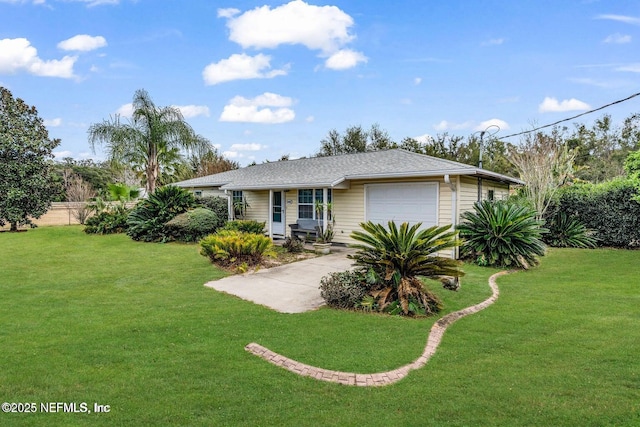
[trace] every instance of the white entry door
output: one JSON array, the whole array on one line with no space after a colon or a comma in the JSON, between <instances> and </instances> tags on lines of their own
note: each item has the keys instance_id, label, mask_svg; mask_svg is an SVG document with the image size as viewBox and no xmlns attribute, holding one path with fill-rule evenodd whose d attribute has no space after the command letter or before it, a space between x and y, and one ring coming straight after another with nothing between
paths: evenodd
<instances>
[{"instance_id":1,"label":"white entry door","mask_svg":"<svg viewBox=\"0 0 640 427\"><path fill-rule=\"evenodd\" d=\"M273 191L272 208L272 234L284 236L285 234L285 217L284 213L283 192L281 191Z\"/></svg>"}]
</instances>

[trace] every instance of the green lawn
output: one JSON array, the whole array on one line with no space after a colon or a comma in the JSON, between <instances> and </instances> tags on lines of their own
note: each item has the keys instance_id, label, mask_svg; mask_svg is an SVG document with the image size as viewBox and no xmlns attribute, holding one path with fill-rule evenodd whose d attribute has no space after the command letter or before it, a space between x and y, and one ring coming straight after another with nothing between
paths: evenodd
<instances>
[{"instance_id":1,"label":"green lawn","mask_svg":"<svg viewBox=\"0 0 640 427\"><path fill-rule=\"evenodd\" d=\"M0 414L0 425L132 425L311 426L324 425L493 426L638 426L640 417L640 251L594 250L552 250L537 269L500 278L501 297L494 305L449 327L438 351L427 365L393 386L379 388L357 388L305 379L268 363L244 351L245 344L254 341L300 361L325 368L366 373L393 369L419 357L434 319L416 320L323 309L305 314L281 314L201 286L224 275L198 254L197 245L136 243L123 236L85 236L79 227L50 227L19 233L0 233L0 402L83 402L110 405L109 414L38 413L34 414ZM486 279L495 271L468 266L460 293L441 291L448 312L479 302L490 294Z\"/></svg>"}]
</instances>

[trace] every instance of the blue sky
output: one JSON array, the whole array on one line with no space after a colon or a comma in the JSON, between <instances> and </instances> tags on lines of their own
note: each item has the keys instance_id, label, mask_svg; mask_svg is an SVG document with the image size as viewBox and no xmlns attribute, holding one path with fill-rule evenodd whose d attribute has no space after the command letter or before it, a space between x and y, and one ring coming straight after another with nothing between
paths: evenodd
<instances>
[{"instance_id":1,"label":"blue sky","mask_svg":"<svg viewBox=\"0 0 640 427\"><path fill-rule=\"evenodd\" d=\"M126 116L135 90L145 88L158 106L178 105L192 127L231 158L243 164L289 155L293 158L311 155L319 149L321 139L333 128L341 132L349 126L379 124L395 141L446 132L464 137L495 123L505 135L563 119L640 91L640 1L624 0L453 1L381 1L329 0L325 1L101 0L0 0L0 84L38 109L52 136L62 140L57 157L102 158L103 153L91 154L85 133L90 125L118 113ZM639 97L606 110L618 122L640 110ZM586 124L603 114L597 113L579 119Z\"/></svg>"}]
</instances>

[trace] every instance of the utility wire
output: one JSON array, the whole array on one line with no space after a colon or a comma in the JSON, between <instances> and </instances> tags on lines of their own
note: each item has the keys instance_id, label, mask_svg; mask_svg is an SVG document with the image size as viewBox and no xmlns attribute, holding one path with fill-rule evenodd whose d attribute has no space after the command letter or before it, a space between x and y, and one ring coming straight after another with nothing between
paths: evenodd
<instances>
[{"instance_id":1,"label":"utility wire","mask_svg":"<svg viewBox=\"0 0 640 427\"><path fill-rule=\"evenodd\" d=\"M590 110L580 114L564 119L557 121L553 123L542 126L529 130L505 136L500 137L499 139L504 139L525 134L537 131L541 129L547 128L564 122L572 120L577 118L609 107L613 105L621 103L629 100L635 97L640 96L640 91L626 98L612 102L598 108Z\"/></svg>"}]
</instances>

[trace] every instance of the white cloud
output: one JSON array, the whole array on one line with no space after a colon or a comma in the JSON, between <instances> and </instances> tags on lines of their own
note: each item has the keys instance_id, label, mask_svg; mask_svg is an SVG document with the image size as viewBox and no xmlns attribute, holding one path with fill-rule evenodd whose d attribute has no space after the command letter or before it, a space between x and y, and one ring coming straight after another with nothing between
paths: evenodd
<instances>
[{"instance_id":1,"label":"white cloud","mask_svg":"<svg viewBox=\"0 0 640 427\"><path fill-rule=\"evenodd\" d=\"M435 130L439 131L458 130L467 129L471 127L473 123L469 121L461 123L457 123L449 122L443 119L441 122L433 126Z\"/></svg>"},{"instance_id":2,"label":"white cloud","mask_svg":"<svg viewBox=\"0 0 640 427\"><path fill-rule=\"evenodd\" d=\"M48 127L59 127L62 123L62 119L60 118L53 118L55 119L43 120L43 124Z\"/></svg>"},{"instance_id":3,"label":"white cloud","mask_svg":"<svg viewBox=\"0 0 640 427\"><path fill-rule=\"evenodd\" d=\"M640 63L633 63L635 64L630 64L618 67L614 70L616 71L631 72L640 73Z\"/></svg>"},{"instance_id":4,"label":"white cloud","mask_svg":"<svg viewBox=\"0 0 640 427\"><path fill-rule=\"evenodd\" d=\"M188 105L186 106L174 106L181 111L182 115L186 118L190 118L200 116L210 117L210 112L208 106Z\"/></svg>"},{"instance_id":5,"label":"white cloud","mask_svg":"<svg viewBox=\"0 0 640 427\"><path fill-rule=\"evenodd\" d=\"M251 56L244 54L233 54L227 59L220 60L219 62L210 64L203 69L203 77L206 85L212 85L233 80L261 78L272 78L278 76L287 74L287 67L277 70L270 70L270 65L271 57L267 55L261 54L255 56Z\"/></svg>"},{"instance_id":6,"label":"white cloud","mask_svg":"<svg viewBox=\"0 0 640 427\"><path fill-rule=\"evenodd\" d=\"M38 57L37 49L31 45L27 39L23 38L18 38L14 39L0 39L0 73L9 74L13 74L23 70L31 74L39 76L49 77L74 78L73 67L77 59L77 56L65 56L59 60L51 60L45 61Z\"/></svg>"},{"instance_id":7,"label":"white cloud","mask_svg":"<svg viewBox=\"0 0 640 427\"><path fill-rule=\"evenodd\" d=\"M417 136L412 138L419 142L424 144L432 142L434 139L431 135L427 134L422 134L424 135Z\"/></svg>"},{"instance_id":8,"label":"white cloud","mask_svg":"<svg viewBox=\"0 0 640 427\"><path fill-rule=\"evenodd\" d=\"M239 9L233 8L219 8L218 11L217 17L222 18L231 18L241 12Z\"/></svg>"},{"instance_id":9,"label":"white cloud","mask_svg":"<svg viewBox=\"0 0 640 427\"><path fill-rule=\"evenodd\" d=\"M482 122L473 129L476 131L484 131L491 127L497 127L501 130L508 130L510 127L507 122L500 119L494 119L490 119ZM494 129L491 129L491 133L494 133Z\"/></svg>"},{"instance_id":10,"label":"white cloud","mask_svg":"<svg viewBox=\"0 0 640 427\"><path fill-rule=\"evenodd\" d=\"M610 35L603 40L603 43L624 44L629 43L632 41L632 37L629 35L623 35L619 33L615 33L615 34Z\"/></svg>"},{"instance_id":11,"label":"white cloud","mask_svg":"<svg viewBox=\"0 0 640 427\"><path fill-rule=\"evenodd\" d=\"M268 147L266 146L255 143L250 143L246 144L232 144L230 148L231 151L258 151Z\"/></svg>"},{"instance_id":12,"label":"white cloud","mask_svg":"<svg viewBox=\"0 0 640 427\"><path fill-rule=\"evenodd\" d=\"M108 45L105 38L101 36L77 35L66 40L59 42L57 46L60 49L67 51L85 51L83 52L94 50Z\"/></svg>"},{"instance_id":13,"label":"white cloud","mask_svg":"<svg viewBox=\"0 0 640 427\"><path fill-rule=\"evenodd\" d=\"M420 85L422 81L422 78L418 77L417 77L415 78L414 79L414 85Z\"/></svg>"},{"instance_id":14,"label":"white cloud","mask_svg":"<svg viewBox=\"0 0 640 427\"><path fill-rule=\"evenodd\" d=\"M456 131L465 130L482 131L486 129L491 126L498 126L501 130L505 130L510 128L507 122L499 119L490 119L479 123L472 121L467 121L460 123L449 122L444 120L437 124L433 126L435 130L442 132L447 131Z\"/></svg>"},{"instance_id":15,"label":"white cloud","mask_svg":"<svg viewBox=\"0 0 640 427\"><path fill-rule=\"evenodd\" d=\"M485 41L480 44L483 46L489 46L502 45L505 41L505 39L503 38L499 38L495 39L492 39Z\"/></svg>"},{"instance_id":16,"label":"white cloud","mask_svg":"<svg viewBox=\"0 0 640 427\"><path fill-rule=\"evenodd\" d=\"M73 156L73 152L66 150L62 150L64 151L60 151L54 152L52 153L56 159L62 159L67 157L71 157Z\"/></svg>"},{"instance_id":17,"label":"white cloud","mask_svg":"<svg viewBox=\"0 0 640 427\"><path fill-rule=\"evenodd\" d=\"M219 120L225 122L271 123L271 124L288 122L294 120L295 116L295 112L291 109L286 107L293 105L293 100L290 98L271 93L265 93L255 98L249 99L239 96L234 97L224 108ZM273 109L268 107L277 107Z\"/></svg>"},{"instance_id":18,"label":"white cloud","mask_svg":"<svg viewBox=\"0 0 640 427\"><path fill-rule=\"evenodd\" d=\"M367 62L368 58L361 53L348 49L343 49L336 52L329 57L325 62L325 66L330 69L337 70L342 70L352 68L356 66L361 62Z\"/></svg>"},{"instance_id":19,"label":"white cloud","mask_svg":"<svg viewBox=\"0 0 640 427\"><path fill-rule=\"evenodd\" d=\"M128 103L123 105L117 110L115 114L127 118L132 118L134 110L133 105L132 103Z\"/></svg>"},{"instance_id":20,"label":"white cloud","mask_svg":"<svg viewBox=\"0 0 640 427\"><path fill-rule=\"evenodd\" d=\"M595 18L598 19L612 20L629 24L636 25L640 25L640 18L630 16L610 14L602 14L604 15L599 15Z\"/></svg>"},{"instance_id":21,"label":"white cloud","mask_svg":"<svg viewBox=\"0 0 640 427\"><path fill-rule=\"evenodd\" d=\"M578 111L587 110L591 107L586 103L577 99L573 98L565 100L559 102L556 98L550 97L545 97L542 103L540 104L538 109L540 113L551 112L557 112Z\"/></svg>"},{"instance_id":22,"label":"white cloud","mask_svg":"<svg viewBox=\"0 0 640 427\"><path fill-rule=\"evenodd\" d=\"M283 44L301 44L312 50L319 50L328 55L335 52L355 38L349 33L349 29L354 23L353 19L347 14L335 6L320 6L310 5L301 0L295 0L272 9L268 6L257 7L238 16L229 18L227 24L230 31L230 40L239 44L244 48L275 48Z\"/></svg>"},{"instance_id":23,"label":"white cloud","mask_svg":"<svg viewBox=\"0 0 640 427\"><path fill-rule=\"evenodd\" d=\"M210 117L210 112L208 106L189 105L184 106L172 106L179 109L185 118L190 118L200 116ZM125 118L132 118L134 110L132 103L122 105L115 113L115 114Z\"/></svg>"}]
</instances>

